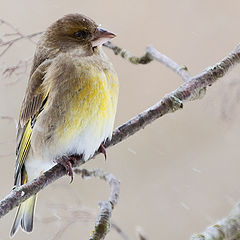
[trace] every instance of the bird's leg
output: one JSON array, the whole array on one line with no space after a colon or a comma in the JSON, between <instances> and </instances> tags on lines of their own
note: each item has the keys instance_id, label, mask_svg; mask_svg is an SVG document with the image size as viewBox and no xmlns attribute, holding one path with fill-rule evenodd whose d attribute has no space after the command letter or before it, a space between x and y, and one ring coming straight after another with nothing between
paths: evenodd
<instances>
[{"instance_id":1,"label":"bird's leg","mask_svg":"<svg viewBox=\"0 0 240 240\"><path fill-rule=\"evenodd\" d=\"M106 153L106 150L102 142L101 144L98 151L103 154L104 154L105 159L105 161L107 157Z\"/></svg>"},{"instance_id":2,"label":"bird's leg","mask_svg":"<svg viewBox=\"0 0 240 240\"><path fill-rule=\"evenodd\" d=\"M77 161L77 159L72 156L64 156L56 160L56 162L61 164L66 170L71 179L70 182L71 184L73 181L73 172L72 165L74 165Z\"/></svg>"}]
</instances>

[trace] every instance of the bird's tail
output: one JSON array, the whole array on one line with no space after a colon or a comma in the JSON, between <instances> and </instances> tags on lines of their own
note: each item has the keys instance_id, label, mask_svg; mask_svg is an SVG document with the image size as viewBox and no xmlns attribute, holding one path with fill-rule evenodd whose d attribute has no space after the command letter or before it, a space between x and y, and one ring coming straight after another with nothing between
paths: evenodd
<instances>
[{"instance_id":1,"label":"bird's tail","mask_svg":"<svg viewBox=\"0 0 240 240\"><path fill-rule=\"evenodd\" d=\"M13 237L16 232L18 229L20 223L21 223L21 227L24 231L29 232L31 232L33 229L33 219L35 204L36 199L36 195L34 195L28 199L19 206L17 211L15 219L10 233L10 237Z\"/></svg>"}]
</instances>

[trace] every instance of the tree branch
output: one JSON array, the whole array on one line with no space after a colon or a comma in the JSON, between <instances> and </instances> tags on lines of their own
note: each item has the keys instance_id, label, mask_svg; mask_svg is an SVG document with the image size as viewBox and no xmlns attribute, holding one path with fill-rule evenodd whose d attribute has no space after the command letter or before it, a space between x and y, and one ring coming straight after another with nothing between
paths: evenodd
<instances>
[{"instance_id":1,"label":"tree branch","mask_svg":"<svg viewBox=\"0 0 240 240\"><path fill-rule=\"evenodd\" d=\"M132 135L163 115L173 112L182 108L184 101L196 100L203 96L201 94L202 89L212 85L216 80L224 76L228 72L230 68L234 66L240 62L240 48L239 46L227 56L223 60L182 84L180 87L163 97L159 102L154 105L117 128L114 132L111 140L106 141L105 146L107 148L117 144ZM66 174L66 170L61 164L57 164L38 178L15 189L8 195L4 199L0 201L0 218L8 213L12 209L31 196ZM74 156L77 161L77 165L81 165L85 163L80 155ZM96 152L94 157L100 152Z\"/></svg>"},{"instance_id":2,"label":"tree branch","mask_svg":"<svg viewBox=\"0 0 240 240\"><path fill-rule=\"evenodd\" d=\"M119 55L123 58L134 64L147 64L155 60L163 64L179 75L184 81L188 81L191 77L187 70L187 66L181 66L171 59L165 55L161 53L152 46L148 46L146 50L146 53L141 57L137 57L132 55L130 52L123 48L121 48L115 45L111 42L108 42L104 44L104 46L110 49L114 52L115 55Z\"/></svg>"},{"instance_id":3,"label":"tree branch","mask_svg":"<svg viewBox=\"0 0 240 240\"><path fill-rule=\"evenodd\" d=\"M81 169L83 170L77 168L73 171L77 174L81 174L82 178L96 177L105 181L109 184L110 188L110 196L108 200L109 201L100 201L99 203L100 211L98 215L98 218L95 224L95 228L92 234L89 239L90 240L100 240L104 239L107 233L109 232L111 224L111 219L112 211L115 206L117 203L120 189L119 182L112 174L108 174L98 169L98 170L89 171L85 169Z\"/></svg>"},{"instance_id":4,"label":"tree branch","mask_svg":"<svg viewBox=\"0 0 240 240\"><path fill-rule=\"evenodd\" d=\"M190 79L191 77L188 71L186 66L181 66L175 62L167 56L161 53L156 49L152 46L148 46L150 47L147 47L147 51L150 56L157 61L164 64L166 66L172 70L176 73L185 81L191 80Z\"/></svg>"},{"instance_id":5,"label":"tree branch","mask_svg":"<svg viewBox=\"0 0 240 240\"><path fill-rule=\"evenodd\" d=\"M232 240L236 240L240 239L240 201L232 210L230 214L226 217L219 221L215 224L207 228L204 232L196 234L194 234L191 238L191 240L225 240L223 239Z\"/></svg>"}]
</instances>

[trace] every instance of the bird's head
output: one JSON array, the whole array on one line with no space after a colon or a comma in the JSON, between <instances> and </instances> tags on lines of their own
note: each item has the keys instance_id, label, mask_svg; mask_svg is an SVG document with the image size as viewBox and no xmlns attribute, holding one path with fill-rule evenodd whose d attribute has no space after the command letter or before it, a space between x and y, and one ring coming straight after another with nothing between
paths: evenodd
<instances>
[{"instance_id":1,"label":"bird's head","mask_svg":"<svg viewBox=\"0 0 240 240\"><path fill-rule=\"evenodd\" d=\"M97 25L94 21L87 17L83 15L79 14L69 14L58 20L49 27L46 31L43 36L42 43L46 48L53 48L58 49L61 51L67 51L70 49L78 48L82 48L86 50L86 51L91 50L95 47L101 45L111 39L115 37L115 34L104 29Z\"/></svg>"}]
</instances>

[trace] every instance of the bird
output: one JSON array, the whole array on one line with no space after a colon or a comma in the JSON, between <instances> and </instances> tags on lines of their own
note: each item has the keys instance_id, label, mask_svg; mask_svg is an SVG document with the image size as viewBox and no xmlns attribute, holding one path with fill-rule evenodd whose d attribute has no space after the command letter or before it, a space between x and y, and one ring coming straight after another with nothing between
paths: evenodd
<instances>
[{"instance_id":1,"label":"bird","mask_svg":"<svg viewBox=\"0 0 240 240\"><path fill-rule=\"evenodd\" d=\"M102 49L102 45L117 35L105 29L83 14L75 13L64 16L49 26L40 38L37 44L24 99L20 110L17 135L16 154L16 162L14 178L14 187L20 186L38 177L59 162L64 165L69 175L73 178L72 163L70 156L81 155L84 161L88 160L98 150L107 155L103 143L108 139L111 139L115 120L119 89L118 76L112 64ZM26 232L31 232L33 228L33 223L36 195L34 195L19 205L9 236L14 236L19 227Z\"/></svg>"}]
</instances>

